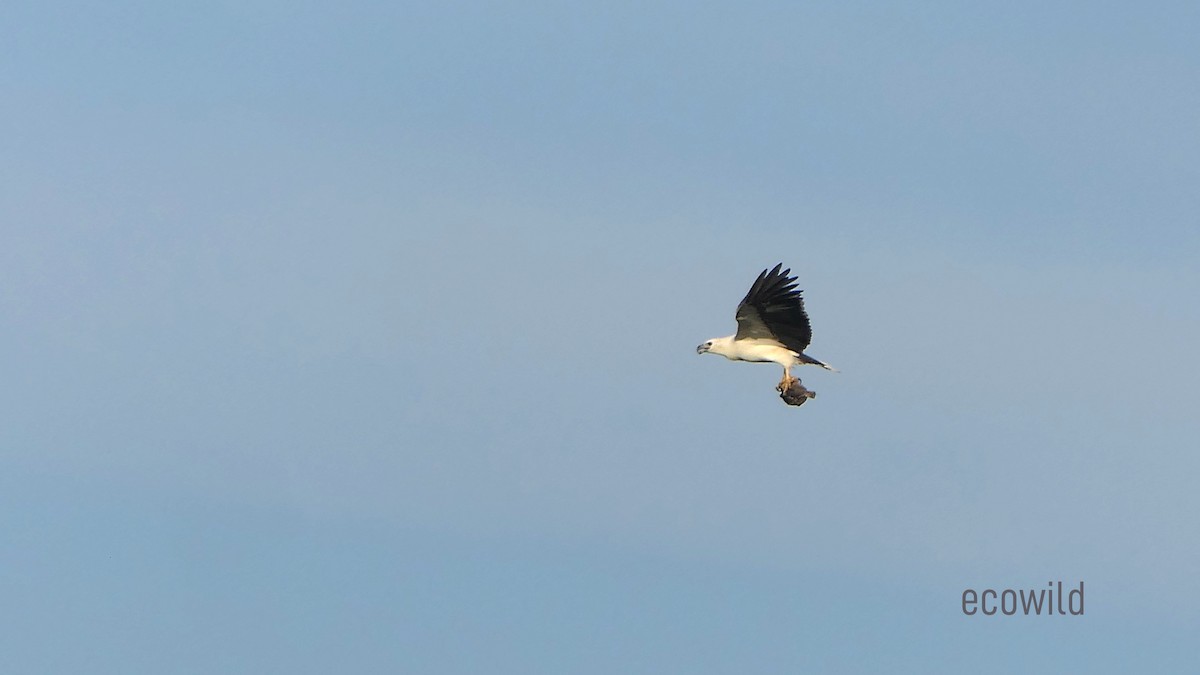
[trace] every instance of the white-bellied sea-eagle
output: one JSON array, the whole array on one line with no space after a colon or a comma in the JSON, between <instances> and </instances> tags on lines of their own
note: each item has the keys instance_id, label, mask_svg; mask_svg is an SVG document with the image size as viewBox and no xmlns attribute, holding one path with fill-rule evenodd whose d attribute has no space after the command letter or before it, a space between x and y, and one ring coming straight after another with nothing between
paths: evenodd
<instances>
[{"instance_id":1,"label":"white-bellied sea-eagle","mask_svg":"<svg viewBox=\"0 0 1200 675\"><path fill-rule=\"evenodd\" d=\"M786 392L798 380L790 375L791 368L798 365L815 365L833 371L831 366L804 353L811 340L810 322L804 308L801 290L796 290L796 277L789 277L790 269L782 269L781 262L772 269L761 272L736 310L737 331L734 335L710 339L697 347L697 354L711 353L721 355L731 360L755 362L772 362L783 366L783 378L778 386L779 391Z\"/></svg>"}]
</instances>

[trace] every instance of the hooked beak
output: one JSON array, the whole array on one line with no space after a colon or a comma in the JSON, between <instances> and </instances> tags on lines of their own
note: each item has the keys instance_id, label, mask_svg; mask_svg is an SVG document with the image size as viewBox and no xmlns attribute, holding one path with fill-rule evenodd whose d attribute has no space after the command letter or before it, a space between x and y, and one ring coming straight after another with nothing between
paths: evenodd
<instances>
[{"instance_id":1,"label":"hooked beak","mask_svg":"<svg viewBox=\"0 0 1200 675\"><path fill-rule=\"evenodd\" d=\"M696 350L697 354L702 354L707 352L710 350L706 344L702 344L697 346Z\"/></svg>"}]
</instances>

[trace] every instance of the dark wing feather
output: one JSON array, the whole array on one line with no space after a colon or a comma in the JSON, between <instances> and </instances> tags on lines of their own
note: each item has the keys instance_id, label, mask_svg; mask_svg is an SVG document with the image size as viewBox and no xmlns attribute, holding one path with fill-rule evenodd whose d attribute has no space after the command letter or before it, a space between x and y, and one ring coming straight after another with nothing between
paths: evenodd
<instances>
[{"instance_id":1,"label":"dark wing feather","mask_svg":"<svg viewBox=\"0 0 1200 675\"><path fill-rule=\"evenodd\" d=\"M808 317L804 309L801 291L795 289L796 277L789 277L790 269L781 270L782 262L770 270L763 270L737 308L735 316L739 327L734 339L764 338L777 340L793 351L799 352L808 347L811 339L811 329Z\"/></svg>"}]
</instances>

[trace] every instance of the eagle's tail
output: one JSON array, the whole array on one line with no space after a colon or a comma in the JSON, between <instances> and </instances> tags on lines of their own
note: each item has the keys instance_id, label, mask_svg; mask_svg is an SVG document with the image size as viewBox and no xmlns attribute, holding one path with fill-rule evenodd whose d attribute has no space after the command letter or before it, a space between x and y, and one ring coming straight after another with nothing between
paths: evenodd
<instances>
[{"instance_id":1,"label":"eagle's tail","mask_svg":"<svg viewBox=\"0 0 1200 675\"><path fill-rule=\"evenodd\" d=\"M833 372L839 372L837 369L819 360L802 353L799 354L802 363L818 366Z\"/></svg>"}]
</instances>

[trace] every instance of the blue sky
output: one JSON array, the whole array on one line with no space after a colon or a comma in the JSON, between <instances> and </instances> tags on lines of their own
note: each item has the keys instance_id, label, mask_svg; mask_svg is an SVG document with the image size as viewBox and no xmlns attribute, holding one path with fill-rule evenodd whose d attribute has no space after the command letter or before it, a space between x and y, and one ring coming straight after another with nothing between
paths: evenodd
<instances>
[{"instance_id":1,"label":"blue sky","mask_svg":"<svg viewBox=\"0 0 1200 675\"><path fill-rule=\"evenodd\" d=\"M1190 3L837 4L543 3L12 3L0 9L0 229L0 466L0 670L31 673L265 673L1193 672L1200 597L1195 395L1198 277L1200 12ZM732 311L756 272L781 260L799 274L815 329L811 352L843 372L800 372L819 398L796 410L774 396L775 369L695 356L695 344L733 331ZM1038 588L1054 580L1087 583L1085 617L962 617L963 588Z\"/></svg>"}]
</instances>

